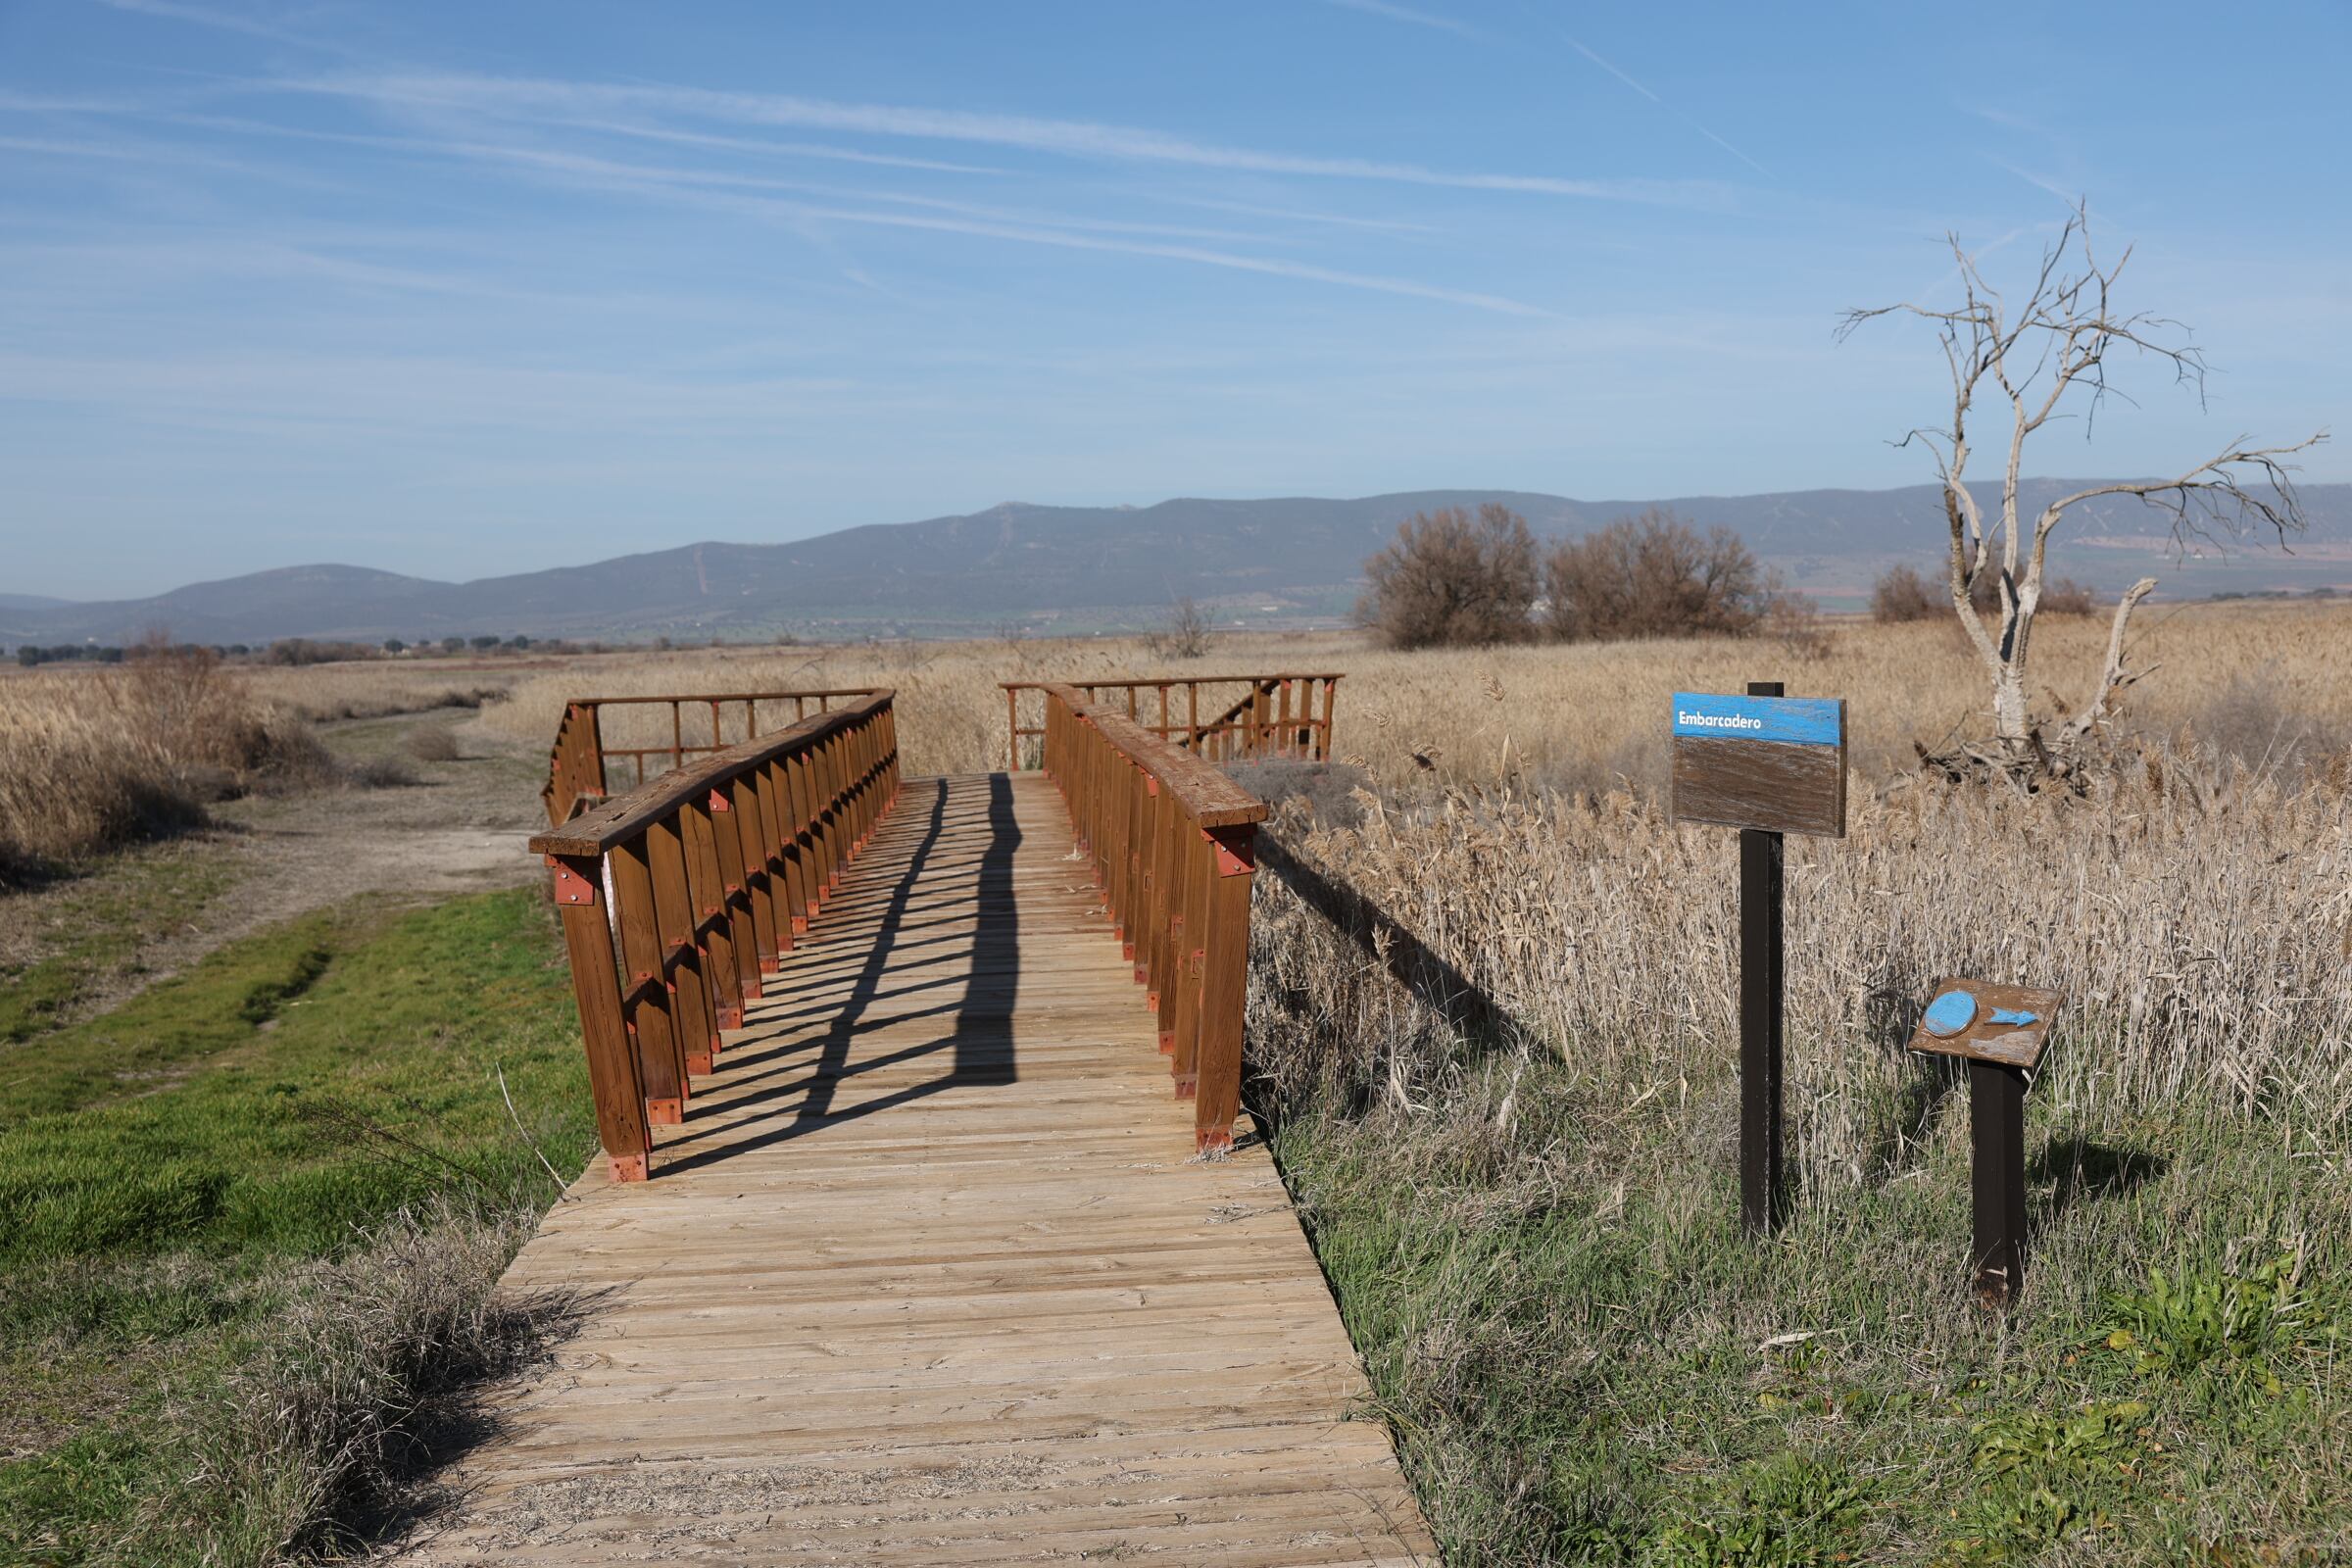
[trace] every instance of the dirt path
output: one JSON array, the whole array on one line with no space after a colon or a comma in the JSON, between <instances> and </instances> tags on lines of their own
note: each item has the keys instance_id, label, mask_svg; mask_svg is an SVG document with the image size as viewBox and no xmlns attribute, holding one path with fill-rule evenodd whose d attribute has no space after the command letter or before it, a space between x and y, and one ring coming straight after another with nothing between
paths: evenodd
<instances>
[{"instance_id":1,"label":"dirt path","mask_svg":"<svg viewBox=\"0 0 2352 1568\"><path fill-rule=\"evenodd\" d=\"M215 826L199 834L115 856L87 874L53 887L0 898L0 967L20 970L103 940L104 959L75 984L73 1000L54 1016L59 1024L104 1012L238 937L369 892L410 904L531 880L541 869L523 848L524 836L545 821L537 792L544 776L545 751L485 732L467 710L439 710L320 725L318 734L340 760L357 764L389 758L416 782L375 787L345 786L281 797L257 797L214 807ZM455 761L420 761L408 753L410 736L435 727L451 731L460 751Z\"/></svg>"}]
</instances>

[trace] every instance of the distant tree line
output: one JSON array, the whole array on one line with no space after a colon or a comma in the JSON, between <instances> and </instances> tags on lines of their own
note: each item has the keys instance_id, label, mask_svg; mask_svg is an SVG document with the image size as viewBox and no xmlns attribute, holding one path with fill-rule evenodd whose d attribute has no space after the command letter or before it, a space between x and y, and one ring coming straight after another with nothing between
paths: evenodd
<instances>
[{"instance_id":1,"label":"distant tree line","mask_svg":"<svg viewBox=\"0 0 2352 1568\"><path fill-rule=\"evenodd\" d=\"M1597 641L1646 637L1745 636L1767 631L1818 639L1811 603L1782 586L1731 528L1700 531L1689 521L1656 508L1541 552L1525 518L1498 503L1486 503L1473 514L1457 507L1419 514L1400 524L1396 541L1364 564L1370 587L1357 607L1358 619L1392 648L1475 646L1542 640Z\"/></svg>"},{"instance_id":2,"label":"distant tree line","mask_svg":"<svg viewBox=\"0 0 2352 1568\"><path fill-rule=\"evenodd\" d=\"M1950 589L1906 564L1889 567L1874 584L1870 610L1874 621L1896 623L1922 620L1953 613L1954 605ZM2060 577L2043 588L2039 600L2039 612L2062 616L2088 616L2094 612L2093 591L2072 577ZM1968 600L1980 614L1996 614L2000 608L1998 575L1983 572L1970 585Z\"/></svg>"},{"instance_id":3,"label":"distant tree line","mask_svg":"<svg viewBox=\"0 0 2352 1568\"><path fill-rule=\"evenodd\" d=\"M469 636L452 635L412 643L395 636L375 644L334 639L287 638L258 646L242 643L206 645L148 641L128 647L86 642L53 645L23 644L14 649L15 662L26 667L63 662L117 664L151 657L153 648L180 656L208 653L215 659L292 666L407 657L423 658L531 652L562 654L610 651L607 643L576 644L565 640L481 634Z\"/></svg>"}]
</instances>

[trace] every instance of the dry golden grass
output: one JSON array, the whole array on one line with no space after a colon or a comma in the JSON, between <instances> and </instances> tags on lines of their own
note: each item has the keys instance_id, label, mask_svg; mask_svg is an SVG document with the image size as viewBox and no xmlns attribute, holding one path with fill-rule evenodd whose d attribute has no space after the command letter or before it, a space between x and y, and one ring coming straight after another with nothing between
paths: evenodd
<instances>
[{"instance_id":1,"label":"dry golden grass","mask_svg":"<svg viewBox=\"0 0 2352 1568\"><path fill-rule=\"evenodd\" d=\"M201 655L159 655L105 671L40 671L0 681L0 883L41 865L202 822L204 805L268 779L288 783L320 782L332 771L323 750L299 719L257 699L244 681Z\"/></svg>"},{"instance_id":2,"label":"dry golden grass","mask_svg":"<svg viewBox=\"0 0 2352 1568\"><path fill-rule=\"evenodd\" d=\"M1947 973L2056 987L2069 999L2037 1095L2124 1117L2211 1102L2315 1125L2342 1125L2352 1106L2352 815L2340 787L2288 788L2231 763L2198 768L2151 755L2082 802L1919 783L1856 803L1845 841L1788 840L1788 1074L1797 1149L1810 1184L1860 1182L1896 1160L1920 1068L1903 1052L1921 999ZM1273 830L1299 858L1381 911L1345 936L1275 885L1261 897L1256 947L1262 1002L1291 999L1251 1039L1288 1097L1348 1078L1406 1104L1430 1098L1466 1061L1458 1028L1481 1009L1429 1000L1474 988L1517 1039L1555 1054L1610 1096L1681 1096L1724 1078L1736 1037L1737 845L1726 830L1671 827L1657 810L1619 791L1597 799L1476 800L1462 796L1407 811L1373 804L1358 828L1319 828L1286 812ZM1437 960L1400 987L1362 957L1382 918L1426 944Z\"/></svg>"},{"instance_id":3,"label":"dry golden grass","mask_svg":"<svg viewBox=\"0 0 2352 1568\"><path fill-rule=\"evenodd\" d=\"M487 710L484 722L514 739L547 742L568 698L892 685L897 690L907 767L915 773L996 770L1008 760L1001 680L1341 670L1337 749L1392 792L1512 781L1535 788L1605 788L1622 779L1647 790L1662 779L1666 704L1674 689L1740 690L1748 679L1783 679L1792 693L1847 697L1856 770L1878 782L1911 763L1914 745L1984 728L1984 681L1953 626L1836 624L1821 657L1806 657L1770 640L1659 642L1403 653L1375 648L1359 633L1220 635L1199 662L1157 659L1143 638L900 644L783 649L750 647L589 657L517 674L508 700ZM2168 738L2188 726L2250 758L2298 739L2305 754L2352 738L2352 606L2195 605L2141 613L2132 662L2161 667L2131 695L2129 727ZM2040 687L2079 703L2104 645L2103 620L2046 618L2038 635L2035 665ZM667 710L608 713L608 745L667 744ZM286 674L312 708L325 704L335 665Z\"/></svg>"}]
</instances>

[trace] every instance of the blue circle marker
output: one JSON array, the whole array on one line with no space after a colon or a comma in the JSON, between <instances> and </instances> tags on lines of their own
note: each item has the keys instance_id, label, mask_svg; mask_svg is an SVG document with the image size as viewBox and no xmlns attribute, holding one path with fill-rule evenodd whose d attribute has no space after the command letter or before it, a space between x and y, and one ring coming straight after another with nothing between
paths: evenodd
<instances>
[{"instance_id":1,"label":"blue circle marker","mask_svg":"<svg viewBox=\"0 0 2352 1568\"><path fill-rule=\"evenodd\" d=\"M1965 991L1952 990L1941 993L1932 1001L1925 1011L1925 1024L1929 1034L1941 1038L1947 1038L1965 1031L1975 1019L1977 1008L1976 1000Z\"/></svg>"}]
</instances>

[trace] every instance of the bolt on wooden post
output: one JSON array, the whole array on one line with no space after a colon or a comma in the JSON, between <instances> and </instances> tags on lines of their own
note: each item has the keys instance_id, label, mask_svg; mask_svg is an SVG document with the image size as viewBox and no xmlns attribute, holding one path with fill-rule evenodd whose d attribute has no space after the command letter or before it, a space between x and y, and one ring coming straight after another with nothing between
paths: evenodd
<instances>
[{"instance_id":1,"label":"bolt on wooden post","mask_svg":"<svg viewBox=\"0 0 2352 1568\"><path fill-rule=\"evenodd\" d=\"M1676 822L1704 822L1740 828L1740 1188L1742 1224L1753 1234L1769 1234L1785 1220L1783 1065L1785 1005L1784 834L1844 835L1846 781L1845 707L1842 699L1788 699L1780 682L1752 682L1744 696L1676 693L1673 698L1672 810Z\"/></svg>"}]
</instances>

